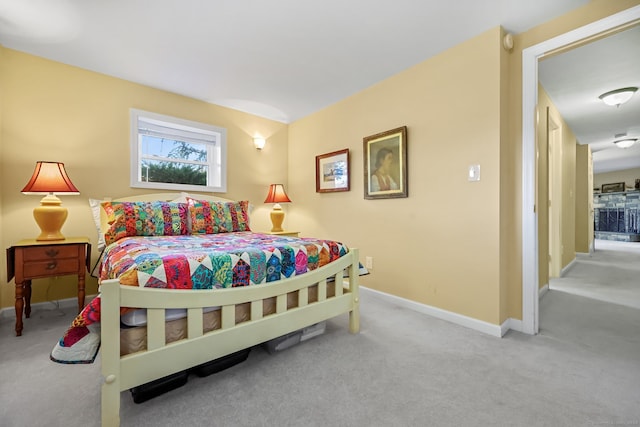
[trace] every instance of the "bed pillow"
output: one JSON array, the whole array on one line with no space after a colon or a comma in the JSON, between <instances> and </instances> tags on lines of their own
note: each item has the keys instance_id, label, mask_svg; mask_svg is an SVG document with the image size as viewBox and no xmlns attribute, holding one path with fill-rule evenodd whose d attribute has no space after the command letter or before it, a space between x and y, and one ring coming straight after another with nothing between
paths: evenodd
<instances>
[{"instance_id":1,"label":"bed pillow","mask_svg":"<svg viewBox=\"0 0 640 427\"><path fill-rule=\"evenodd\" d=\"M186 204L188 203L189 193L183 192L181 192L179 196L171 200L170 201L170 202L175 203L182 203ZM186 216L187 218L187 229L186 234L191 234L191 217L188 211L187 212Z\"/></svg>"},{"instance_id":2,"label":"bed pillow","mask_svg":"<svg viewBox=\"0 0 640 427\"><path fill-rule=\"evenodd\" d=\"M158 201L151 202L105 202L101 204L107 215L109 226L105 233L105 240L108 245L124 237L137 236L166 236L187 234L187 221L188 209L187 204Z\"/></svg>"},{"instance_id":3,"label":"bed pillow","mask_svg":"<svg viewBox=\"0 0 640 427\"><path fill-rule=\"evenodd\" d=\"M249 201L225 202L212 202L188 198L189 213L191 221L191 234L211 234L231 232L250 231L249 222Z\"/></svg>"},{"instance_id":4,"label":"bed pillow","mask_svg":"<svg viewBox=\"0 0 640 427\"><path fill-rule=\"evenodd\" d=\"M98 240L97 248L100 254L106 245L105 239L101 229L101 215L100 217L101 204L104 200L93 199L89 199L89 203L92 213L92 217L97 230Z\"/></svg>"}]
</instances>

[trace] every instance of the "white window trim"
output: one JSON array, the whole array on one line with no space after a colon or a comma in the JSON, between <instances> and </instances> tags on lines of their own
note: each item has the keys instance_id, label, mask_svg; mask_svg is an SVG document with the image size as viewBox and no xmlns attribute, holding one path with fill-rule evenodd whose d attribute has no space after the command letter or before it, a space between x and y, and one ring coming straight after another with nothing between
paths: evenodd
<instances>
[{"instance_id":1,"label":"white window trim","mask_svg":"<svg viewBox=\"0 0 640 427\"><path fill-rule=\"evenodd\" d=\"M187 120L136 109L130 109L130 186L136 188L162 189L171 190L225 193L227 190L227 164L226 129L207 124ZM220 158L217 159L220 163L219 167L220 171L220 186L210 185L204 186L185 184L150 182L140 181L138 173L141 157L142 157L139 144L139 135L138 131L140 118L156 120L203 131L203 134L214 134L219 141L220 145Z\"/></svg>"}]
</instances>

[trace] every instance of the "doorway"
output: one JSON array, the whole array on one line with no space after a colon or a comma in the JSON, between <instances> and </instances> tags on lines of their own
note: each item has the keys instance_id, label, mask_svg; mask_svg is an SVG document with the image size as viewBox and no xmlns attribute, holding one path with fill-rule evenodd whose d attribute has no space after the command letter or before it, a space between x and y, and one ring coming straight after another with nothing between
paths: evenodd
<instances>
[{"instance_id":1,"label":"doorway","mask_svg":"<svg viewBox=\"0 0 640 427\"><path fill-rule=\"evenodd\" d=\"M529 334L537 334L539 329L539 302L538 215L536 204L536 145L535 134L536 108L538 96L538 60L547 53L578 42L640 19L640 6L636 6L525 49L522 54L522 100L523 104L522 141L522 284L523 288L522 299L522 332Z\"/></svg>"}]
</instances>

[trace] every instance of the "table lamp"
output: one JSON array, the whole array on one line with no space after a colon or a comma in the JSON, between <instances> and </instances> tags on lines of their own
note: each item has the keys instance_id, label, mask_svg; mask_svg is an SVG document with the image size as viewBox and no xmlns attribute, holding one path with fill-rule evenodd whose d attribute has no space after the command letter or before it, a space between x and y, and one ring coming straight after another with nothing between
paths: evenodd
<instances>
[{"instance_id":1,"label":"table lamp","mask_svg":"<svg viewBox=\"0 0 640 427\"><path fill-rule=\"evenodd\" d=\"M33 214L36 222L42 231L36 240L43 241L63 240L65 239L60 230L66 220L68 212L66 208L61 206L61 201L55 194L76 195L80 193L68 177L63 163L57 162L38 161L32 176L26 186L22 189L22 193L27 195L31 194L46 195L41 200L41 205L34 209Z\"/></svg>"},{"instance_id":2,"label":"table lamp","mask_svg":"<svg viewBox=\"0 0 640 427\"><path fill-rule=\"evenodd\" d=\"M285 214L280 205L280 203L286 203L291 202L286 193L282 184L270 184L269 191L264 203L275 203L274 207L270 214L272 226L271 232L280 232L284 231L282 225Z\"/></svg>"}]
</instances>

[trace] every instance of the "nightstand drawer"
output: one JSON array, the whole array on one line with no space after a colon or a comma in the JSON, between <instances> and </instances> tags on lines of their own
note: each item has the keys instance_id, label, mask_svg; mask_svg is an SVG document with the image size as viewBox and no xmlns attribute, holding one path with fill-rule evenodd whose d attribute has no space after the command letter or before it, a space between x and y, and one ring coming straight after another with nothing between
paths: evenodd
<instances>
[{"instance_id":1,"label":"nightstand drawer","mask_svg":"<svg viewBox=\"0 0 640 427\"><path fill-rule=\"evenodd\" d=\"M24 267L24 278L34 278L55 276L59 275L72 274L80 272L80 263L76 255L76 258L68 258L44 260L39 261L25 262Z\"/></svg>"},{"instance_id":2,"label":"nightstand drawer","mask_svg":"<svg viewBox=\"0 0 640 427\"><path fill-rule=\"evenodd\" d=\"M73 258L78 259L78 245L57 245L55 246L37 246L19 249L23 251L23 258L25 262L45 260L68 258Z\"/></svg>"}]
</instances>

